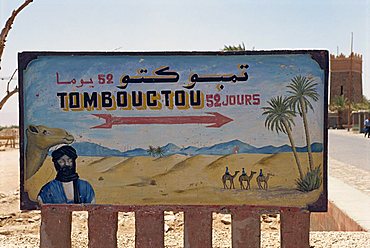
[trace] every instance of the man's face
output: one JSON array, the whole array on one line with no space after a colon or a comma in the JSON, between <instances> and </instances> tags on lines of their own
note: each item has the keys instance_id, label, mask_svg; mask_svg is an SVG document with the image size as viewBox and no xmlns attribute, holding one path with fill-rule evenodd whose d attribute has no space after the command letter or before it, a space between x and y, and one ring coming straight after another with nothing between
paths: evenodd
<instances>
[{"instance_id":1,"label":"man's face","mask_svg":"<svg viewBox=\"0 0 370 248\"><path fill-rule=\"evenodd\" d=\"M66 155L63 155L62 157L57 160L57 162L60 166L61 168L66 167L72 167L73 163L72 159Z\"/></svg>"}]
</instances>

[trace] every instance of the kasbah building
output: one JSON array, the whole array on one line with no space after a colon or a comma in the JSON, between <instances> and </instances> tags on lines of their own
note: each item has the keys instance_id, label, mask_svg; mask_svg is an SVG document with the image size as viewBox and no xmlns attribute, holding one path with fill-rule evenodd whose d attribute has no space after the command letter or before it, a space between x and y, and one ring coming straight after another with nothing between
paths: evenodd
<instances>
[{"instance_id":1,"label":"kasbah building","mask_svg":"<svg viewBox=\"0 0 370 248\"><path fill-rule=\"evenodd\" d=\"M349 128L355 132L362 132L363 120L369 116L369 110L354 110L354 105L363 101L362 78L362 55L354 53L350 54L352 55L346 56L342 54L338 55L330 55L330 101L329 105L335 105L336 98L342 96L350 102L342 111L334 107L329 113L328 124L329 128Z\"/></svg>"}]
</instances>

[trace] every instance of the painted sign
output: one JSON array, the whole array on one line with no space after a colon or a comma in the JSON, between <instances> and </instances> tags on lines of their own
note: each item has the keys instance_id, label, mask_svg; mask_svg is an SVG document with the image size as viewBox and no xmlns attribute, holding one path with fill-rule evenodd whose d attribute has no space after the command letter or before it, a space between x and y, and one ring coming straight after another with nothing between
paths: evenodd
<instances>
[{"instance_id":1,"label":"painted sign","mask_svg":"<svg viewBox=\"0 0 370 248\"><path fill-rule=\"evenodd\" d=\"M90 53L24 52L19 54L21 133L21 173L22 209L34 209L40 204L51 203L61 204L70 203L136 205L245 205L302 207L315 211L325 211L327 202L326 169L327 134L326 129L328 67L328 51L252 51L248 52L158 52L136 53Z\"/></svg>"}]
</instances>

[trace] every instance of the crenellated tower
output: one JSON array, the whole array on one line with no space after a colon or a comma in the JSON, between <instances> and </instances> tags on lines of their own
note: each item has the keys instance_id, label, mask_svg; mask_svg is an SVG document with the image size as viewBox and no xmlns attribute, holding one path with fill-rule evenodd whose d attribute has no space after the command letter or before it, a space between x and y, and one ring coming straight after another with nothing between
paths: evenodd
<instances>
[{"instance_id":1,"label":"crenellated tower","mask_svg":"<svg viewBox=\"0 0 370 248\"><path fill-rule=\"evenodd\" d=\"M333 99L336 96L344 95L351 103L357 103L362 101L362 55L354 53L352 53L352 57L350 54L347 58L345 55L341 54L337 56L333 55L330 55L330 103Z\"/></svg>"}]
</instances>

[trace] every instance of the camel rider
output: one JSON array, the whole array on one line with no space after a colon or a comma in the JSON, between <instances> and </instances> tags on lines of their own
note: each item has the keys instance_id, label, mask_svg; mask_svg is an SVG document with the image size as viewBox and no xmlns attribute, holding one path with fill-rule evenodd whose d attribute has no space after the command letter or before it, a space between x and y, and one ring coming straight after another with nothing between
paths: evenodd
<instances>
[{"instance_id":1,"label":"camel rider","mask_svg":"<svg viewBox=\"0 0 370 248\"><path fill-rule=\"evenodd\" d=\"M245 168L242 168L242 176L246 176Z\"/></svg>"},{"instance_id":2,"label":"camel rider","mask_svg":"<svg viewBox=\"0 0 370 248\"><path fill-rule=\"evenodd\" d=\"M261 168L260 171L259 176L263 176L263 173Z\"/></svg>"},{"instance_id":3,"label":"camel rider","mask_svg":"<svg viewBox=\"0 0 370 248\"><path fill-rule=\"evenodd\" d=\"M76 172L76 164L77 154L75 149L71 146L65 145L52 152L52 159L57 173L56 178L43 186L38 195L38 200L40 203L57 204L69 203L73 204L88 203L95 203L95 194L93 188L87 181L79 179L79 176Z\"/></svg>"},{"instance_id":4,"label":"camel rider","mask_svg":"<svg viewBox=\"0 0 370 248\"><path fill-rule=\"evenodd\" d=\"M230 175L228 167L226 165L226 169L225 173L226 175Z\"/></svg>"}]
</instances>

